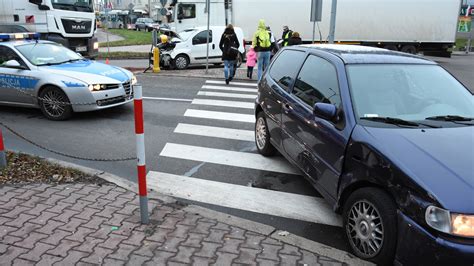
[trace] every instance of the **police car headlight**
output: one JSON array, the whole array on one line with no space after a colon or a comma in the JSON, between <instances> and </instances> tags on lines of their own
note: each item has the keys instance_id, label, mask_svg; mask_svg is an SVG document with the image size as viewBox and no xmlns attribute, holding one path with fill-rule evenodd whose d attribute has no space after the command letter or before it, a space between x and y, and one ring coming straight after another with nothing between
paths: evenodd
<instances>
[{"instance_id":1,"label":"police car headlight","mask_svg":"<svg viewBox=\"0 0 474 266\"><path fill-rule=\"evenodd\" d=\"M135 75L133 75L131 79L131 85L133 85L137 84L137 79Z\"/></svg>"},{"instance_id":2,"label":"police car headlight","mask_svg":"<svg viewBox=\"0 0 474 266\"><path fill-rule=\"evenodd\" d=\"M89 85L89 89L91 92L94 91L100 91L100 90L105 88L105 85L97 84L92 84L94 85Z\"/></svg>"}]
</instances>

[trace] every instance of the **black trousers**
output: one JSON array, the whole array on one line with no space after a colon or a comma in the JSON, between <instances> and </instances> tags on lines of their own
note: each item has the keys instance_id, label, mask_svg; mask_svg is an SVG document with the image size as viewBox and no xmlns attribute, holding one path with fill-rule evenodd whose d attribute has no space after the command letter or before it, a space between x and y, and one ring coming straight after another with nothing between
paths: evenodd
<instances>
[{"instance_id":1,"label":"black trousers","mask_svg":"<svg viewBox=\"0 0 474 266\"><path fill-rule=\"evenodd\" d=\"M247 78L248 76L251 80L252 78L252 76L254 67L252 67L248 66L247 71Z\"/></svg>"}]
</instances>

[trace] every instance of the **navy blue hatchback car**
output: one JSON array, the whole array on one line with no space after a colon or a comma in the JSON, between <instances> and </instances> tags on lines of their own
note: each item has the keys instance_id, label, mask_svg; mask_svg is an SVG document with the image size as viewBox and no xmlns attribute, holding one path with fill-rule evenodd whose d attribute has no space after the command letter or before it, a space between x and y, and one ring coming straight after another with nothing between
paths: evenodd
<instances>
[{"instance_id":1,"label":"navy blue hatchback car","mask_svg":"<svg viewBox=\"0 0 474 266\"><path fill-rule=\"evenodd\" d=\"M309 45L284 48L277 55L260 82L256 106L255 140L259 152L266 157L278 151L300 170L343 218L343 226L354 255L378 264L473 265L474 258L474 97L460 82L434 62L412 55L368 47L337 45Z\"/></svg>"}]
</instances>

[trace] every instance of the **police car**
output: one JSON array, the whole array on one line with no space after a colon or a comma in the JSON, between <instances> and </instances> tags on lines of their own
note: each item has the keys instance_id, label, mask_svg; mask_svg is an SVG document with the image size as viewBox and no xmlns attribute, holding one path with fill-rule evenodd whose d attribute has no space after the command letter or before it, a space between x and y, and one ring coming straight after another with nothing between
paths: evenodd
<instances>
[{"instance_id":1,"label":"police car","mask_svg":"<svg viewBox=\"0 0 474 266\"><path fill-rule=\"evenodd\" d=\"M0 104L6 105L32 107L40 108L44 115L50 120L64 120L70 117L73 112L81 112L97 110L123 105L133 100L132 86L137 82L135 76L130 72L124 69L93 61L84 58L78 54L54 42L39 40L39 34L31 33L0 34Z\"/></svg>"}]
</instances>

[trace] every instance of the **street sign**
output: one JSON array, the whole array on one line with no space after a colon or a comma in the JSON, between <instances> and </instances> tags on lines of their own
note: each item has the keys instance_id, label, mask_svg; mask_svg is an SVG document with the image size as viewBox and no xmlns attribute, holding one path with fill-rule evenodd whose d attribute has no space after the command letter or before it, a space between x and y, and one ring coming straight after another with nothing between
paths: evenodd
<instances>
[{"instance_id":1,"label":"street sign","mask_svg":"<svg viewBox=\"0 0 474 266\"><path fill-rule=\"evenodd\" d=\"M322 13L322 0L312 0L311 6L310 21L312 22L321 21Z\"/></svg>"}]
</instances>

